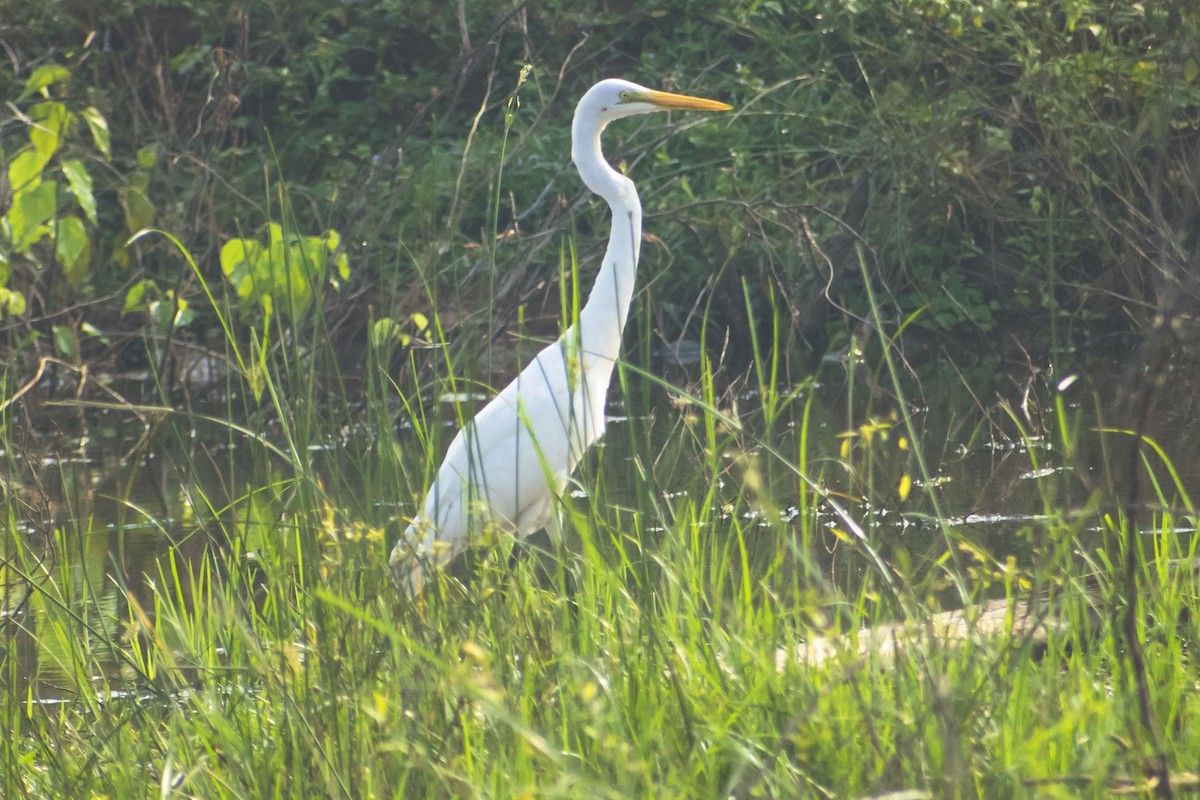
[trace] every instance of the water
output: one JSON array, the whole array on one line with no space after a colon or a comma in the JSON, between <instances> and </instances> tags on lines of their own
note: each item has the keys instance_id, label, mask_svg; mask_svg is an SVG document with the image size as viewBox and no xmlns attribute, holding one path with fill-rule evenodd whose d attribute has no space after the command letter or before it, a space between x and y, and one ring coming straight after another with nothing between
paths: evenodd
<instances>
[{"instance_id":1,"label":"water","mask_svg":"<svg viewBox=\"0 0 1200 800\"><path fill-rule=\"evenodd\" d=\"M1121 363L1101 362L1068 376L1000 377L992 386L967 388L956 373L941 382L927 379L909 409L929 472L923 476L896 402L856 386L853 401L841 381L845 365L825 370L825 385L804 387L796 404L764 431L755 390L732 391L717 404L723 412L739 415L750 432L728 449L728 484L715 486L716 518L738 515L747 527L787 526L802 512L786 498L797 479L773 453L797 460L802 413L808 401L808 471L886 556L901 546L911 553L936 552L948 527L998 558L1028 559L1043 523L1082 511L1114 468L1104 466L1105 448L1071 447L1097 439L1097 419L1124 372ZM50 631L41 630L44 599L29 588L53 580L86 621L98 649L120 642L132 607L152 608L150 585L170 583L181 562L195 561L212 542L224 547L216 520L247 504L250 486L282 495L294 490L275 457L246 441L250 437L285 448L279 429L244 432L198 417L45 406L36 431L18 428L4 457L10 467L2 498L17 541L6 541L1 611L8 655L17 665L4 680L38 675L37 696L51 701L60 695L54 676L71 670ZM696 408L655 388L626 402L613 401L601 462L607 502L664 504L708 490L703 442ZM362 427L339 429L306 449L329 500L393 534L412 509L404 500L364 505L362 498L392 498L401 479L372 465L369 454L387 438ZM1200 486L1200 416L1194 409L1200 370L1173 369L1144 431L1171 461L1155 463L1160 498L1144 480L1141 499L1186 505ZM773 502L755 508L742 502L746 463L761 472ZM818 559L833 572L865 570L862 559L844 558L834 545ZM419 450L410 426L399 416L393 436L403 451ZM829 503L816 509L818 525L845 528L845 521ZM258 558L252 535L246 537L246 559ZM587 502L586 482L573 492L573 502ZM443 395L442 405L480 398ZM452 431L456 414L448 411L442 424ZM939 505L929 501L934 486Z\"/></svg>"}]
</instances>

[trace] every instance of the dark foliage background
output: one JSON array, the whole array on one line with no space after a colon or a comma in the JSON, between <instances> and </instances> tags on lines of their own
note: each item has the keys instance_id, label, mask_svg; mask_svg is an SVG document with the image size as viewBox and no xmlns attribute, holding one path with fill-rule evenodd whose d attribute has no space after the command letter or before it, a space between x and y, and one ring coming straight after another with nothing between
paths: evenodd
<instances>
[{"instance_id":1,"label":"dark foliage background","mask_svg":"<svg viewBox=\"0 0 1200 800\"><path fill-rule=\"evenodd\" d=\"M1191 3L814 0L790 2L610 2L584 12L566 3L312 2L3 2L0 17L3 182L0 287L19 296L2 317L6 343L13 355L54 353L67 359L136 360L144 333L205 342L218 335L199 278L225 293L219 250L232 237L263 238L272 220L298 237L335 229L350 277L318 298L336 336L362 341L367 313L403 319L434 304L451 335L487 307L489 330L517 318L558 317L560 253L573 235L586 276L602 240L605 212L568 167L568 123L574 100L597 78L613 76L729 100L738 111L723 119L651 119L609 133L607 151L640 179L651 236L643 268L653 330L664 341L701 336L699 320L707 309L709 346L724 342L731 357L748 358L750 328L782 309L807 365L828 346L841 346L867 312L862 280L869 275L899 323L912 317L909 341L936 348L1039 349L1100 332L1140 332L1158 319L1187 320L1195 301L1200 11ZM10 166L29 145L45 102L59 103L72 118L40 174L48 180L70 162L90 176L96 213L61 187L45 234L35 243L13 241L12 211L21 191ZM196 259L198 274L161 237L125 244L132 233L148 225L174 234ZM106 153L84 123L86 108L107 123L112 153ZM70 76L29 92L31 76L53 64ZM252 326L263 310L243 303L238 313Z\"/></svg>"}]
</instances>

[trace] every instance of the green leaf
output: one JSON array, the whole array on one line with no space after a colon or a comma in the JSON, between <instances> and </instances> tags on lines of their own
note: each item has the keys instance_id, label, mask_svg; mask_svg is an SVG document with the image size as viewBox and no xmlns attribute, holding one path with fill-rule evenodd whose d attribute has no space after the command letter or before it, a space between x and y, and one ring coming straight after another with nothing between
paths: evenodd
<instances>
[{"instance_id":1,"label":"green leaf","mask_svg":"<svg viewBox=\"0 0 1200 800\"><path fill-rule=\"evenodd\" d=\"M322 239L315 237L304 237L293 248L293 254L294 268L302 270L306 279L310 281L320 276L329 258L329 252Z\"/></svg>"},{"instance_id":2,"label":"green leaf","mask_svg":"<svg viewBox=\"0 0 1200 800\"><path fill-rule=\"evenodd\" d=\"M234 289L240 301L244 306L258 299L260 292L256 290L257 285L265 283L261 278L256 279L258 264L262 259L262 245L254 240L237 238L228 241L222 246L219 257L222 271Z\"/></svg>"},{"instance_id":3,"label":"green leaf","mask_svg":"<svg viewBox=\"0 0 1200 800\"><path fill-rule=\"evenodd\" d=\"M195 312L190 307L185 299L180 299L178 302L175 320L175 328L187 326L195 317Z\"/></svg>"},{"instance_id":4,"label":"green leaf","mask_svg":"<svg viewBox=\"0 0 1200 800\"><path fill-rule=\"evenodd\" d=\"M268 316L276 307L283 314L294 318L308 309L317 295L333 252L340 244L340 235L335 231L328 231L320 236L301 237L287 234L282 226L276 223L268 223L267 244L245 238L231 239L222 247L220 258L223 273L236 292L243 307L258 302ZM343 279L349 276L349 263L340 253L335 265Z\"/></svg>"},{"instance_id":5,"label":"green leaf","mask_svg":"<svg viewBox=\"0 0 1200 800\"><path fill-rule=\"evenodd\" d=\"M59 219L54 227L56 259L63 269L70 286L77 290L83 288L87 281L93 248L91 238L82 220L72 214Z\"/></svg>"},{"instance_id":6,"label":"green leaf","mask_svg":"<svg viewBox=\"0 0 1200 800\"><path fill-rule=\"evenodd\" d=\"M58 184L54 181L43 181L30 190L17 193L6 217L9 223L11 241L16 252L23 253L49 232L43 225L55 215L58 205Z\"/></svg>"},{"instance_id":7,"label":"green leaf","mask_svg":"<svg viewBox=\"0 0 1200 800\"><path fill-rule=\"evenodd\" d=\"M263 291L269 293L277 289L285 291L288 281L288 252L281 241L273 240L263 251L263 255L259 258L256 270L263 285Z\"/></svg>"},{"instance_id":8,"label":"green leaf","mask_svg":"<svg viewBox=\"0 0 1200 800\"><path fill-rule=\"evenodd\" d=\"M376 349L381 349L392 343L403 343L404 336L401 331L398 323L390 317L385 317L378 320L372 325L369 336L372 347Z\"/></svg>"},{"instance_id":9,"label":"green leaf","mask_svg":"<svg viewBox=\"0 0 1200 800\"><path fill-rule=\"evenodd\" d=\"M50 156L44 154L32 147L28 147L21 150L10 164L8 170L9 184L15 192L31 190L40 182L43 170L49 160Z\"/></svg>"},{"instance_id":10,"label":"green leaf","mask_svg":"<svg viewBox=\"0 0 1200 800\"><path fill-rule=\"evenodd\" d=\"M71 191L87 218L94 226L97 222L96 204L94 196L92 179L83 163L78 160L71 160L62 164L62 170L68 181Z\"/></svg>"},{"instance_id":11,"label":"green leaf","mask_svg":"<svg viewBox=\"0 0 1200 800\"><path fill-rule=\"evenodd\" d=\"M126 294L122 311L122 316L128 313L146 310L145 298L147 291L157 295L158 287L153 279L146 278L137 282L130 287Z\"/></svg>"},{"instance_id":12,"label":"green leaf","mask_svg":"<svg viewBox=\"0 0 1200 800\"><path fill-rule=\"evenodd\" d=\"M4 311L11 316L21 316L25 311L26 307L26 303L24 295L18 291L5 288L0 288L0 311Z\"/></svg>"},{"instance_id":13,"label":"green leaf","mask_svg":"<svg viewBox=\"0 0 1200 800\"><path fill-rule=\"evenodd\" d=\"M91 323L86 321L81 323L80 330L84 333L99 340L106 345L110 345L111 343L108 337L99 329Z\"/></svg>"},{"instance_id":14,"label":"green leaf","mask_svg":"<svg viewBox=\"0 0 1200 800\"><path fill-rule=\"evenodd\" d=\"M89 128L94 142L97 148L107 160L111 160L110 133L106 119L96 108L89 106L82 111L81 115Z\"/></svg>"},{"instance_id":15,"label":"green leaf","mask_svg":"<svg viewBox=\"0 0 1200 800\"><path fill-rule=\"evenodd\" d=\"M223 246L219 254L219 260L223 273L227 278L231 278L240 270L244 268L243 264L248 260L246 252L249 246L257 244L251 240L239 238L229 239Z\"/></svg>"},{"instance_id":16,"label":"green leaf","mask_svg":"<svg viewBox=\"0 0 1200 800\"><path fill-rule=\"evenodd\" d=\"M35 69L27 80L21 94L16 100L19 102L43 90L56 83L64 83L70 80L71 73L66 67L55 64L46 64Z\"/></svg>"},{"instance_id":17,"label":"green leaf","mask_svg":"<svg viewBox=\"0 0 1200 800\"><path fill-rule=\"evenodd\" d=\"M79 342L78 337L74 330L67 325L55 324L52 328L53 341L58 352L66 359L73 362L78 361L79 353Z\"/></svg>"},{"instance_id":18,"label":"green leaf","mask_svg":"<svg viewBox=\"0 0 1200 800\"><path fill-rule=\"evenodd\" d=\"M298 286L300 293L296 298L299 302L295 309L297 313L306 309L311 304L324 277L331 254L340 242L340 236L333 230L320 237L303 237L292 247L292 279L293 291Z\"/></svg>"},{"instance_id":19,"label":"green leaf","mask_svg":"<svg viewBox=\"0 0 1200 800\"><path fill-rule=\"evenodd\" d=\"M303 258L294 256L289 261L289 267L288 276L283 284L279 287L280 291L288 297L289 303L283 307L285 312L294 319L306 310L311 304L314 296L313 281L308 266Z\"/></svg>"},{"instance_id":20,"label":"green leaf","mask_svg":"<svg viewBox=\"0 0 1200 800\"><path fill-rule=\"evenodd\" d=\"M48 158L56 152L69 125L71 116L62 102L48 101L37 104L30 109L29 115L34 123L29 130L29 138L34 147Z\"/></svg>"}]
</instances>

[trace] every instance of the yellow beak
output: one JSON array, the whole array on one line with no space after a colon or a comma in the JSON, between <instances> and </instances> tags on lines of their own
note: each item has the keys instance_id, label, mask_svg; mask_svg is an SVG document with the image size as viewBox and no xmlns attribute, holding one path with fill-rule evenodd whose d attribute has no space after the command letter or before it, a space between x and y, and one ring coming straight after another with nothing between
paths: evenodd
<instances>
[{"instance_id":1,"label":"yellow beak","mask_svg":"<svg viewBox=\"0 0 1200 800\"><path fill-rule=\"evenodd\" d=\"M730 105L722 102L684 95L651 90L636 99L655 105L664 110L724 111L733 109Z\"/></svg>"}]
</instances>

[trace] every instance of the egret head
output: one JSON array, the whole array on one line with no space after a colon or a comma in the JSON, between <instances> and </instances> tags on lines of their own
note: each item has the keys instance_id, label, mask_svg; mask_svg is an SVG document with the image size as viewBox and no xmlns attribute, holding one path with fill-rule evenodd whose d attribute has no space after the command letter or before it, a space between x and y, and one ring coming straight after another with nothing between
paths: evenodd
<instances>
[{"instance_id":1,"label":"egret head","mask_svg":"<svg viewBox=\"0 0 1200 800\"><path fill-rule=\"evenodd\" d=\"M731 106L722 102L653 90L629 81L617 79L608 79L595 84L581 99L576 112L577 118L594 119L602 126L613 120L644 113L667 110L719 111L731 110Z\"/></svg>"},{"instance_id":2,"label":"egret head","mask_svg":"<svg viewBox=\"0 0 1200 800\"><path fill-rule=\"evenodd\" d=\"M635 188L629 179L612 169L605 160L601 150L600 137L606 126L614 120L630 116L664 110L727 111L732 107L721 102L653 90L625 80L607 79L598 83L586 92L577 106L572 124L572 158L585 184L616 208L626 213L630 207L635 207L640 211Z\"/></svg>"}]
</instances>

